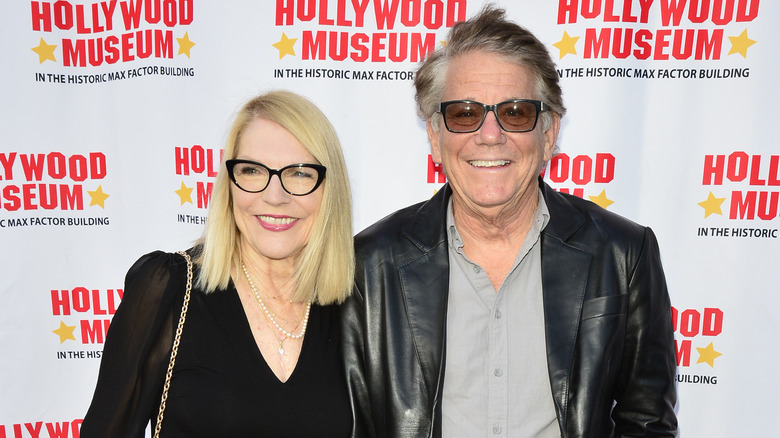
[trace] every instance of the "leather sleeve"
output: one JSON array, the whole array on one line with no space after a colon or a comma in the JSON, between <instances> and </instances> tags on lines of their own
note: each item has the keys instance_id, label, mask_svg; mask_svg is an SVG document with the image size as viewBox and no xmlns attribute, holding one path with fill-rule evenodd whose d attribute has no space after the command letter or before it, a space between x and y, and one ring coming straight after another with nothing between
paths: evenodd
<instances>
[{"instance_id":1,"label":"leather sleeve","mask_svg":"<svg viewBox=\"0 0 780 438\"><path fill-rule=\"evenodd\" d=\"M656 238L649 228L645 228L644 244L629 273L628 310L622 362L615 393L615 405L611 415L615 423L615 437L629 436L634 437L676 437L677 421L675 412L676 394L675 381L676 367L670 302Z\"/></svg>"}]
</instances>

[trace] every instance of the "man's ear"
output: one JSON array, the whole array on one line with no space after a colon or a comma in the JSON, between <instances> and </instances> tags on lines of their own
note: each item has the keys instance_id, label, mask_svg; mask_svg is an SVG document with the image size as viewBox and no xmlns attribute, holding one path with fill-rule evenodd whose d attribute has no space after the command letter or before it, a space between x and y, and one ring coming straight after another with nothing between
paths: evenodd
<instances>
[{"instance_id":1,"label":"man's ear","mask_svg":"<svg viewBox=\"0 0 780 438\"><path fill-rule=\"evenodd\" d=\"M551 115L552 116L550 126L547 131L544 132L545 141L544 148L544 161L546 162L550 160L553 156L553 155L557 141L558 134L560 129L560 124L561 120L559 114L552 112Z\"/></svg>"},{"instance_id":2,"label":"man's ear","mask_svg":"<svg viewBox=\"0 0 780 438\"><path fill-rule=\"evenodd\" d=\"M435 129L434 128L431 122L431 118L426 121L426 128L431 148L431 153L433 162L437 164L441 164L442 160L440 148L439 144L440 136L440 131Z\"/></svg>"}]
</instances>

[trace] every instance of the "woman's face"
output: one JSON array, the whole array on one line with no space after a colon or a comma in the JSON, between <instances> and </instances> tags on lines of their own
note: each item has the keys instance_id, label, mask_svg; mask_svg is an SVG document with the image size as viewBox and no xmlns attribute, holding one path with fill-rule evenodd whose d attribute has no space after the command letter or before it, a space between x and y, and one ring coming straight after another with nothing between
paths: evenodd
<instances>
[{"instance_id":1,"label":"woman's face","mask_svg":"<svg viewBox=\"0 0 780 438\"><path fill-rule=\"evenodd\" d=\"M266 262L284 260L292 262L309 241L311 230L319 212L324 190L322 185L309 195L295 196L287 193L282 187L278 176L272 176L266 189L257 193L246 192L231 184L234 217L241 236L242 250L245 258ZM320 164L300 143L292 134L280 125L270 120L258 118L252 121L246 128L238 145L237 158L255 161L263 164L272 169L278 169L291 164Z\"/></svg>"}]
</instances>

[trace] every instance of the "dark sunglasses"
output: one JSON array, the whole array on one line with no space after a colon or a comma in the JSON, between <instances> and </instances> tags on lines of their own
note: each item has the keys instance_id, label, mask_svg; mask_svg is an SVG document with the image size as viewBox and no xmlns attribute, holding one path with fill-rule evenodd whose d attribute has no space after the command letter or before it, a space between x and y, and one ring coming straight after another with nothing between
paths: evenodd
<instances>
[{"instance_id":1,"label":"dark sunglasses","mask_svg":"<svg viewBox=\"0 0 780 438\"><path fill-rule=\"evenodd\" d=\"M540 100L520 99L503 101L494 105L489 105L474 101L464 100L457 100L441 102L438 106L437 111L442 114L446 129L451 132L458 133L468 133L478 131L483 123L488 112L494 112L499 125L506 132L526 132L531 131L535 128L540 112L549 110L549 106Z\"/></svg>"}]
</instances>

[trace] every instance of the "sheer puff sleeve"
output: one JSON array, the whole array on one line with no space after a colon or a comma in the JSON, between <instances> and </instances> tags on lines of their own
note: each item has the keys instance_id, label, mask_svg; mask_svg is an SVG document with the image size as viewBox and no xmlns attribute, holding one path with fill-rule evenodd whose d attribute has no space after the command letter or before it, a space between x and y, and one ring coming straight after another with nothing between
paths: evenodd
<instances>
[{"instance_id":1,"label":"sheer puff sleeve","mask_svg":"<svg viewBox=\"0 0 780 438\"><path fill-rule=\"evenodd\" d=\"M80 434L82 438L103 437L142 437L149 420L156 417L169 356L186 286L187 265L185 259L180 255L158 251L143 256L130 268L125 279L124 295L110 326L104 346L96 387L91 404L82 424Z\"/></svg>"}]
</instances>

